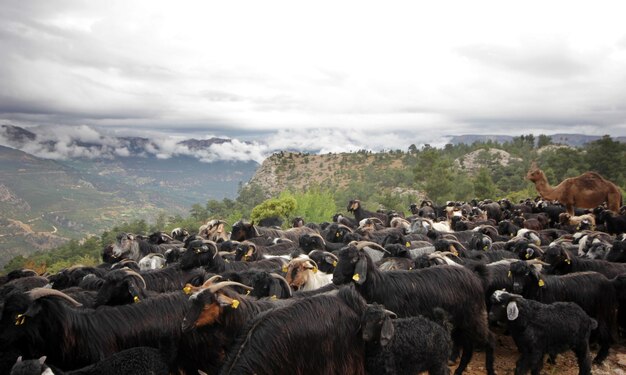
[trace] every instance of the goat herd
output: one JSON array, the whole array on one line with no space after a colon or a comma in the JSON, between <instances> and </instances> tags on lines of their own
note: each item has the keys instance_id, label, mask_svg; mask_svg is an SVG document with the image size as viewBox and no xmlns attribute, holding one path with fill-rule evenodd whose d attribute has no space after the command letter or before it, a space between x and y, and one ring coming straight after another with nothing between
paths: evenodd
<instances>
[{"instance_id":1,"label":"goat herd","mask_svg":"<svg viewBox=\"0 0 626 375\"><path fill-rule=\"evenodd\" d=\"M426 371L432 374L449 374L449 361L458 362L455 374L463 374L476 348L484 352L486 374L494 374L496 334L510 334L519 351L515 374L539 374L547 353L553 362L561 352L574 351L580 374L591 374L590 342L598 348L592 360L601 364L626 332L626 214L601 208L572 215L559 203L528 199L516 205L508 201L451 202L441 208L428 201L411 206L411 217L395 212L367 212L356 199L347 204L355 219L337 213L330 222L305 224L300 217L288 231L238 221L227 234L224 221L210 220L193 235L181 228L146 236L120 232L115 243L102 250L103 263L97 267L75 266L45 277L26 269L11 272L0 279L0 373L23 374L169 374L415 374Z\"/></svg>"}]
</instances>

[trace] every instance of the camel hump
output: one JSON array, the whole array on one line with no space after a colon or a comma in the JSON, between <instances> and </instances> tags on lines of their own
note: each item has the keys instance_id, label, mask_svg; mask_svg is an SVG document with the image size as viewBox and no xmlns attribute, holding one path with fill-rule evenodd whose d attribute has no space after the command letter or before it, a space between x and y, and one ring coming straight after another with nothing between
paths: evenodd
<instances>
[{"instance_id":1,"label":"camel hump","mask_svg":"<svg viewBox=\"0 0 626 375\"><path fill-rule=\"evenodd\" d=\"M606 179L602 177L599 173L590 171L586 172L579 176L574 178L577 185L582 188L591 189L598 189L599 187L603 187L608 185L611 186L615 184Z\"/></svg>"}]
</instances>

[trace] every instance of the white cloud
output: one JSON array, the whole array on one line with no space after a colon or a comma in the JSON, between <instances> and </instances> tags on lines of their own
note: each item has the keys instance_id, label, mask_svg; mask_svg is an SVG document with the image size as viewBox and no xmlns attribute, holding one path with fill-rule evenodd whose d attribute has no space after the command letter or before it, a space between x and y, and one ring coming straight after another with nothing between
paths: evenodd
<instances>
[{"instance_id":1,"label":"white cloud","mask_svg":"<svg viewBox=\"0 0 626 375\"><path fill-rule=\"evenodd\" d=\"M450 134L492 132L516 134L542 128L560 132L573 125L623 136L626 119L626 26L622 19L624 7L618 0L596 4L574 1L506 3L497 1L410 2L319 1L306 3L283 1L188 2L146 1L81 2L69 0L53 4L25 0L0 8L0 45L4 59L0 67L0 116L13 122L126 127L150 129L209 129L215 133L304 129L360 129L364 131L441 135ZM325 150L364 146L359 138L335 135L335 140L344 138L348 145L327 144ZM157 151L162 157L182 151L170 143ZM392 144L392 137L384 141L385 148Z\"/></svg>"}]
</instances>

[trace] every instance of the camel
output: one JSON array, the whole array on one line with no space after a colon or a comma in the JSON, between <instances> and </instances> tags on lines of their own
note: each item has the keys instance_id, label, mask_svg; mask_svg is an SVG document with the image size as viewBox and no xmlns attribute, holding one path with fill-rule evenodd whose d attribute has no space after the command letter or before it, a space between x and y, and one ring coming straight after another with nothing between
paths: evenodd
<instances>
[{"instance_id":1,"label":"camel","mask_svg":"<svg viewBox=\"0 0 626 375\"><path fill-rule=\"evenodd\" d=\"M614 184L595 172L586 172L577 177L567 178L554 188L550 186L543 171L533 162L525 178L534 183L537 191L543 199L552 200L556 200L565 205L567 212L574 217L574 207L592 209L606 202L609 210L617 213L622 203L622 198L620 189Z\"/></svg>"}]
</instances>

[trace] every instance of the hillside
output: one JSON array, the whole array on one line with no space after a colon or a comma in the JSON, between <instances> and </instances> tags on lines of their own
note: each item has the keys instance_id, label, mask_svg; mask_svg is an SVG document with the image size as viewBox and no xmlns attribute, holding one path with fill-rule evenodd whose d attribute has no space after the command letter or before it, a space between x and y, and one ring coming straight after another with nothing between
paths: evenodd
<instances>
[{"instance_id":1,"label":"hillside","mask_svg":"<svg viewBox=\"0 0 626 375\"><path fill-rule=\"evenodd\" d=\"M470 175L474 175L480 167L491 167L496 164L505 167L514 161L522 161L522 159L513 157L507 152L499 149L492 148L488 150L480 149L466 154L462 157L455 159L455 165L466 172Z\"/></svg>"},{"instance_id":2,"label":"hillside","mask_svg":"<svg viewBox=\"0 0 626 375\"><path fill-rule=\"evenodd\" d=\"M353 183L358 183L370 178L374 181L380 181L387 173L411 174L410 168L404 162L406 154L400 153L371 153L362 151L355 153L346 153L315 155L287 152L276 153L266 159L250 180L250 184L258 184L270 195L275 195L288 188L301 191L310 186L327 187L333 189L344 189Z\"/></svg>"}]
</instances>

